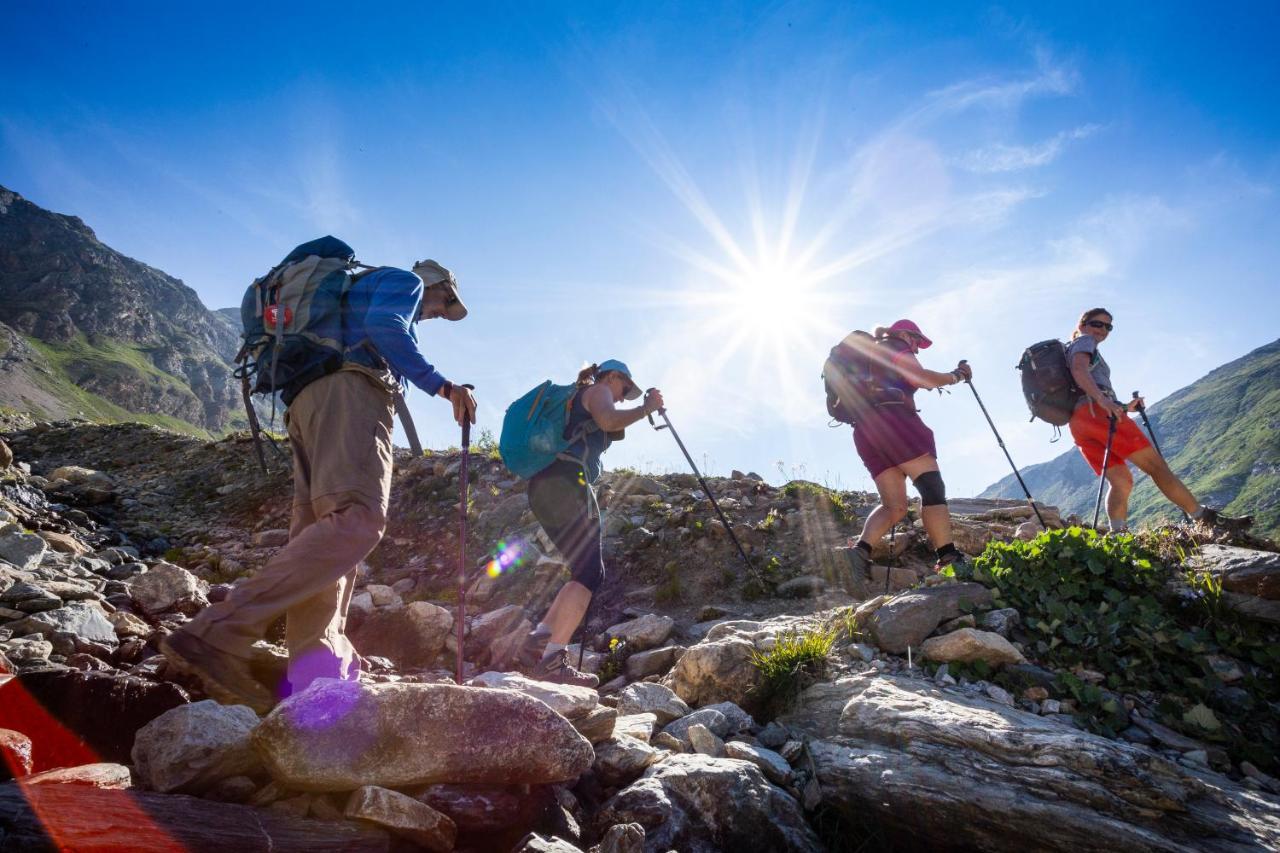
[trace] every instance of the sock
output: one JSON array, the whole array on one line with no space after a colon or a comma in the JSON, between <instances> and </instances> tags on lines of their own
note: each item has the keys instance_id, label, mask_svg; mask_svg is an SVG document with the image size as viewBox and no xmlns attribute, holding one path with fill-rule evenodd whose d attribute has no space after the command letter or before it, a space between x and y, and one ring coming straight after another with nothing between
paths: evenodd
<instances>
[{"instance_id":1,"label":"sock","mask_svg":"<svg viewBox=\"0 0 1280 853\"><path fill-rule=\"evenodd\" d=\"M863 550L865 554L870 555L873 547L865 539L859 539L855 546L857 548Z\"/></svg>"},{"instance_id":2,"label":"sock","mask_svg":"<svg viewBox=\"0 0 1280 853\"><path fill-rule=\"evenodd\" d=\"M1195 520L1201 520L1205 515L1208 509L1205 505L1200 505L1197 511L1191 515L1191 518Z\"/></svg>"},{"instance_id":3,"label":"sock","mask_svg":"<svg viewBox=\"0 0 1280 853\"><path fill-rule=\"evenodd\" d=\"M952 555L959 554L953 543L949 543L937 549L936 554L938 559L942 560Z\"/></svg>"},{"instance_id":4,"label":"sock","mask_svg":"<svg viewBox=\"0 0 1280 853\"><path fill-rule=\"evenodd\" d=\"M1111 532L1116 533L1127 532L1128 530L1127 519L1109 518L1109 525Z\"/></svg>"},{"instance_id":5,"label":"sock","mask_svg":"<svg viewBox=\"0 0 1280 853\"><path fill-rule=\"evenodd\" d=\"M535 636L540 638L544 637L548 637L552 634L550 627L544 622L539 622L538 624L532 632L530 636Z\"/></svg>"},{"instance_id":6,"label":"sock","mask_svg":"<svg viewBox=\"0 0 1280 853\"><path fill-rule=\"evenodd\" d=\"M567 644L557 643L548 643L545 649L544 656L554 654L563 650L567 647Z\"/></svg>"}]
</instances>

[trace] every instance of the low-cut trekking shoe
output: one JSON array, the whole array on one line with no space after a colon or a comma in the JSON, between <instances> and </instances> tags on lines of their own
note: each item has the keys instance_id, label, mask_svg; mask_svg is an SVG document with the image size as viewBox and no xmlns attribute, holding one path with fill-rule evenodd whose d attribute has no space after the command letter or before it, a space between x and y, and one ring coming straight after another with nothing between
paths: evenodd
<instances>
[{"instance_id":1,"label":"low-cut trekking shoe","mask_svg":"<svg viewBox=\"0 0 1280 853\"><path fill-rule=\"evenodd\" d=\"M871 575L872 560L869 554L862 549L855 546L850 549L849 563L850 569L847 589L860 597L866 594Z\"/></svg>"},{"instance_id":2,"label":"low-cut trekking shoe","mask_svg":"<svg viewBox=\"0 0 1280 853\"><path fill-rule=\"evenodd\" d=\"M949 566L954 567L957 574L968 562L968 558L962 553L958 551L937 560L933 570L934 574L938 574L944 569Z\"/></svg>"},{"instance_id":3,"label":"low-cut trekking shoe","mask_svg":"<svg viewBox=\"0 0 1280 853\"><path fill-rule=\"evenodd\" d=\"M599 679L596 675L582 672L575 668L570 661L570 655L567 649L563 649L546 654L539 663L527 672L528 677L540 681L593 688L599 687Z\"/></svg>"},{"instance_id":4,"label":"low-cut trekking shoe","mask_svg":"<svg viewBox=\"0 0 1280 853\"><path fill-rule=\"evenodd\" d=\"M1229 532L1243 532L1253 525L1253 516L1233 517L1224 515L1218 510L1205 506L1202 515L1193 521L1208 528L1221 530Z\"/></svg>"},{"instance_id":5,"label":"low-cut trekking shoe","mask_svg":"<svg viewBox=\"0 0 1280 853\"><path fill-rule=\"evenodd\" d=\"M259 714L267 714L275 704L274 694L250 674L249 661L222 652L189 633L179 630L163 638L159 648L171 665L181 672L191 675L199 679L206 693L220 703L230 705L241 704L249 707Z\"/></svg>"}]
</instances>

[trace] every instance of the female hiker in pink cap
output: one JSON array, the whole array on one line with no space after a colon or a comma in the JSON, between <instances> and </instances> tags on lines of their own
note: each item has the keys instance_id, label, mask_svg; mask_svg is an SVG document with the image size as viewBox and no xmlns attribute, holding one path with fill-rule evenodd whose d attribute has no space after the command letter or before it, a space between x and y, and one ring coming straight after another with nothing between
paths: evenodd
<instances>
[{"instance_id":1,"label":"female hiker in pink cap","mask_svg":"<svg viewBox=\"0 0 1280 853\"><path fill-rule=\"evenodd\" d=\"M933 343L912 320L902 319L889 326L874 329L875 344L871 349L869 394L858 414L854 428L854 441L858 454L874 479L881 501L868 517L853 552L853 570L862 577L871 565L871 549L908 511L906 481L910 477L921 498L923 526L937 554L936 571L963 558L953 543L943 480L939 471L933 433L920 418L913 401L915 391L953 385L973 376L965 361L950 373L924 369L915 356Z\"/></svg>"}]
</instances>

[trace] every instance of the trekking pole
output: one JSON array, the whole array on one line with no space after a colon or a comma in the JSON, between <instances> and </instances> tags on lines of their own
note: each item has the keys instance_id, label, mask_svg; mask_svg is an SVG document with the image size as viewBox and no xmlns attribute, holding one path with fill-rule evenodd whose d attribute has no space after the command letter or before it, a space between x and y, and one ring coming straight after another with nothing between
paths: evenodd
<instances>
[{"instance_id":1,"label":"trekking pole","mask_svg":"<svg viewBox=\"0 0 1280 853\"><path fill-rule=\"evenodd\" d=\"M1164 459L1162 451L1159 445L1152 425L1147 415L1145 407L1141 402L1138 402L1136 409L1140 416L1154 448L1159 456ZM1132 397L1135 401L1140 401L1141 397L1139 391L1134 390ZM1185 521L1190 521L1190 516L1185 510L1181 510Z\"/></svg>"},{"instance_id":2,"label":"trekking pole","mask_svg":"<svg viewBox=\"0 0 1280 853\"><path fill-rule=\"evenodd\" d=\"M465 615L467 569L466 552L467 508L469 500L469 451L471 422L469 413L464 405L461 442L460 481L460 500L458 586L458 607L455 621L457 646L456 659L455 682L461 686L463 678ZM475 386L467 384L460 387L472 390Z\"/></svg>"},{"instance_id":3,"label":"trekking pole","mask_svg":"<svg viewBox=\"0 0 1280 853\"><path fill-rule=\"evenodd\" d=\"M1000 448L1004 453L1012 468L1018 482L1022 488L1035 515L1044 530L1048 529L1046 524L1028 488L1011 456L983 402L969 378L964 381L970 388L995 437ZM967 360L961 360L960 364L966 364Z\"/></svg>"},{"instance_id":4,"label":"trekking pole","mask_svg":"<svg viewBox=\"0 0 1280 853\"><path fill-rule=\"evenodd\" d=\"M1109 418L1109 426L1107 440L1105 448L1101 472L1099 476L1099 484L1092 527L1096 530L1098 525L1098 519L1102 505L1103 491L1106 479L1105 474L1110 458L1113 440L1117 427L1118 417L1113 413Z\"/></svg>"},{"instance_id":5,"label":"trekking pole","mask_svg":"<svg viewBox=\"0 0 1280 853\"><path fill-rule=\"evenodd\" d=\"M764 586L766 582L759 575L733 530L715 498L707 482L697 467L688 451L673 426L664 408L659 408L658 413L664 421L664 426L659 426L655 424L651 413L647 418L655 430L668 429L691 467L715 511L741 556L744 563L751 574Z\"/></svg>"},{"instance_id":6,"label":"trekking pole","mask_svg":"<svg viewBox=\"0 0 1280 853\"><path fill-rule=\"evenodd\" d=\"M1163 457L1163 454L1159 445L1151 423L1147 415L1145 405L1139 402L1136 409L1140 416L1157 453ZM1135 390L1132 395L1134 401L1141 401L1140 392Z\"/></svg>"}]
</instances>

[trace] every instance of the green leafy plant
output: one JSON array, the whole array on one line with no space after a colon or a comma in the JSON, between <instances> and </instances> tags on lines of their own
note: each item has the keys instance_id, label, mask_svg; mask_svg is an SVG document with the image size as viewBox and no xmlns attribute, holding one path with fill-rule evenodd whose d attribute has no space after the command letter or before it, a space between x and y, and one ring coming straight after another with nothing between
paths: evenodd
<instances>
[{"instance_id":1,"label":"green leafy plant","mask_svg":"<svg viewBox=\"0 0 1280 853\"><path fill-rule=\"evenodd\" d=\"M795 500L801 508L811 508L830 517L838 523L850 523L856 520L856 513L842 493L811 482L800 480L793 480L782 487L783 494Z\"/></svg>"},{"instance_id":2,"label":"green leafy plant","mask_svg":"<svg viewBox=\"0 0 1280 853\"><path fill-rule=\"evenodd\" d=\"M1275 766L1280 725L1272 705L1280 699L1275 673L1280 664L1280 644L1275 636L1229 619L1221 605L1221 587L1211 578L1187 574L1132 535L1103 536L1089 529L1050 530L1027 542L992 542L977 559L954 575L993 587L999 605L1016 607L1023 616L1024 645L1033 657L1060 670L1060 687L1077 701L1079 721L1094 731L1113 736L1129 724L1123 694L1156 696L1159 722L1186 734L1225 745L1235 760L1246 759L1268 768ZM1219 670L1225 655L1245 662L1231 690ZM1087 670L1104 674L1104 681L1095 684L1075 674ZM1160 554L1178 553L1163 547Z\"/></svg>"}]
</instances>

